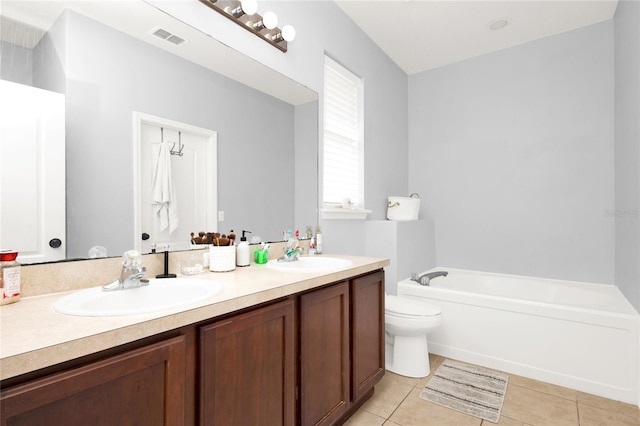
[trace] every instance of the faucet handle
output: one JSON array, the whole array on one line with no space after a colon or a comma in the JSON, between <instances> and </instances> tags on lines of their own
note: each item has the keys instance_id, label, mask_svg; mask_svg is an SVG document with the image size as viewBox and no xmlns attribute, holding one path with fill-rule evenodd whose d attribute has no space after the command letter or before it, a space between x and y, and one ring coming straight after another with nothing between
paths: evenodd
<instances>
[{"instance_id":1,"label":"faucet handle","mask_svg":"<svg viewBox=\"0 0 640 426\"><path fill-rule=\"evenodd\" d=\"M128 268L136 267L141 264L142 260L140 252L136 250L129 250L124 253L122 257L122 263L123 267Z\"/></svg>"}]
</instances>

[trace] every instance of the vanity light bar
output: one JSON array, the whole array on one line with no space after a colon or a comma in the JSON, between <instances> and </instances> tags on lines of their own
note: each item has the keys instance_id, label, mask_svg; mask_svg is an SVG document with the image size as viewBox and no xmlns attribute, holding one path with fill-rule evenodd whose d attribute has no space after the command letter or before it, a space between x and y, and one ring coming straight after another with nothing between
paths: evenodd
<instances>
[{"instance_id":1,"label":"vanity light bar","mask_svg":"<svg viewBox=\"0 0 640 426\"><path fill-rule=\"evenodd\" d=\"M241 2L237 0L198 0L202 3L226 17L269 43L283 52L287 52L287 42L283 37L282 30L277 27L270 29L263 24L263 18L259 13L249 14L243 12Z\"/></svg>"}]
</instances>

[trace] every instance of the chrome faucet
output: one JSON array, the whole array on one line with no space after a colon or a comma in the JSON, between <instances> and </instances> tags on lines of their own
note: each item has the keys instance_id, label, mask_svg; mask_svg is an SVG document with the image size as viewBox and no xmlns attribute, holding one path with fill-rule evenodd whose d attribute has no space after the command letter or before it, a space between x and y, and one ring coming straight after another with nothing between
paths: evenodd
<instances>
[{"instance_id":1,"label":"chrome faucet","mask_svg":"<svg viewBox=\"0 0 640 426\"><path fill-rule=\"evenodd\" d=\"M299 255L303 253L303 248L299 245L299 240L295 238L292 238L288 240L286 248L284 248L284 255L276 260L279 262L287 262L298 261Z\"/></svg>"},{"instance_id":2,"label":"chrome faucet","mask_svg":"<svg viewBox=\"0 0 640 426\"><path fill-rule=\"evenodd\" d=\"M142 260L140 252L133 250L129 250L123 254L122 261L122 269L119 279L102 287L103 291L113 291L140 287L149 285L149 280L142 279L146 272L146 267L140 266Z\"/></svg>"},{"instance_id":3,"label":"chrome faucet","mask_svg":"<svg viewBox=\"0 0 640 426\"><path fill-rule=\"evenodd\" d=\"M437 271L433 272L427 273L420 275L416 273L412 273L411 280L415 281L424 286L430 286L430 280L441 276L446 277L449 273L446 271Z\"/></svg>"}]
</instances>

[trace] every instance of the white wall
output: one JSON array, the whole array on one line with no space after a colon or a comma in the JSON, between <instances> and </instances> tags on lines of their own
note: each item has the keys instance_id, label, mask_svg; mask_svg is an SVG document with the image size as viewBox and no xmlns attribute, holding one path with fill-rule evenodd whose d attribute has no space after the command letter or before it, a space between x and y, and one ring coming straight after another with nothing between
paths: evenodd
<instances>
[{"instance_id":1,"label":"white wall","mask_svg":"<svg viewBox=\"0 0 640 426\"><path fill-rule=\"evenodd\" d=\"M409 187L422 195L422 216L435 221L437 265L583 281L613 283L614 221L604 213L613 208L613 22L605 22L414 75L409 77Z\"/></svg>"},{"instance_id":2,"label":"white wall","mask_svg":"<svg viewBox=\"0 0 640 426\"><path fill-rule=\"evenodd\" d=\"M407 75L380 50L338 7L333 1L267 1L259 3L261 10L272 10L278 15L280 25L291 24L296 28L296 39L290 43L286 53L281 52L250 33L239 28L231 21L211 11L206 18L216 23L212 36L235 49L246 54L314 90L319 94L321 109L323 104L323 60L325 52L365 80L365 207L374 211L368 219L384 219L386 215L387 196L392 195L408 195L407 94ZM363 254L365 250L365 225L359 221L323 221L324 249L328 252ZM323 114L321 110L319 120L321 140Z\"/></svg>"},{"instance_id":3,"label":"white wall","mask_svg":"<svg viewBox=\"0 0 640 426\"><path fill-rule=\"evenodd\" d=\"M639 312L640 310L640 3L635 1L620 1L614 18L615 28L615 206L615 281L617 285Z\"/></svg>"}]
</instances>

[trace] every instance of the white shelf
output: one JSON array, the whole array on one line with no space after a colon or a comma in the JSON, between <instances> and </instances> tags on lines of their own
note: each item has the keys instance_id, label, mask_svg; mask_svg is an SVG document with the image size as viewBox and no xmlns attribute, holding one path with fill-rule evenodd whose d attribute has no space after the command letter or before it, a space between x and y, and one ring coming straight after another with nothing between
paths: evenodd
<instances>
[{"instance_id":1,"label":"white shelf","mask_svg":"<svg viewBox=\"0 0 640 426\"><path fill-rule=\"evenodd\" d=\"M330 207L326 208L321 208L321 215L322 219L329 220L339 219L342 220L362 220L366 219L367 215L372 212L371 210L357 209L351 209L349 208L345 209L341 207Z\"/></svg>"}]
</instances>

